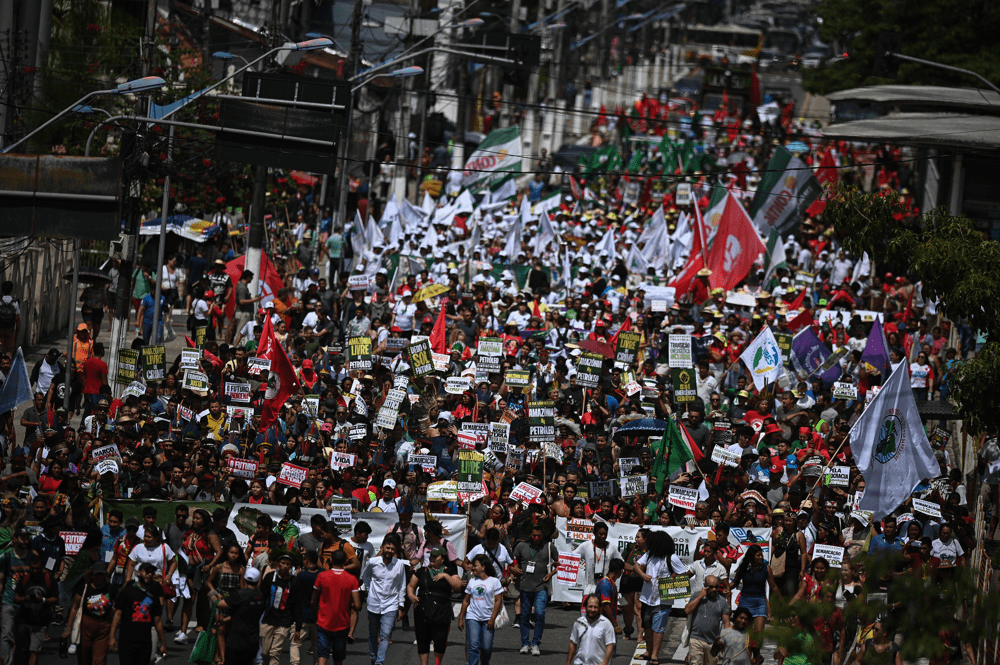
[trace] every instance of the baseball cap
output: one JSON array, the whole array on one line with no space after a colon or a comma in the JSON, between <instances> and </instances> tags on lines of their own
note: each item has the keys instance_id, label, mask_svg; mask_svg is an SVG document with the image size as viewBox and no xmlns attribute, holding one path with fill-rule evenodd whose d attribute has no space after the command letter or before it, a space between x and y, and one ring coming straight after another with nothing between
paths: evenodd
<instances>
[{"instance_id":1,"label":"baseball cap","mask_svg":"<svg viewBox=\"0 0 1000 665\"><path fill-rule=\"evenodd\" d=\"M770 473L779 475L783 473L783 469L780 465L774 464L770 467Z\"/></svg>"},{"instance_id":2,"label":"baseball cap","mask_svg":"<svg viewBox=\"0 0 1000 665\"><path fill-rule=\"evenodd\" d=\"M261 576L260 570L254 567L247 567L244 577L246 581L251 582L258 582Z\"/></svg>"},{"instance_id":3,"label":"baseball cap","mask_svg":"<svg viewBox=\"0 0 1000 665\"><path fill-rule=\"evenodd\" d=\"M396 483L393 479L389 478L384 481L382 486L384 487L388 487L394 489L396 488Z\"/></svg>"}]
</instances>

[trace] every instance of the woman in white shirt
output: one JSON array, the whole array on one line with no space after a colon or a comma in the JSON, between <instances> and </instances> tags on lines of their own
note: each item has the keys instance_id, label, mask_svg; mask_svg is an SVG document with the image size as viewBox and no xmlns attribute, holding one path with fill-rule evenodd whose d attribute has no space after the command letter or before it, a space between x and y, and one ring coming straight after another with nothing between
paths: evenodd
<instances>
[{"instance_id":1,"label":"woman in white shirt","mask_svg":"<svg viewBox=\"0 0 1000 665\"><path fill-rule=\"evenodd\" d=\"M159 528L152 526L146 526L144 530L143 542L132 549L128 556L129 560L125 577L125 584L131 581L135 567L142 563L152 563L156 569L153 580L160 583L165 579L170 580L177 564L175 553L169 546L162 542L162 537Z\"/></svg>"},{"instance_id":2,"label":"woman in white shirt","mask_svg":"<svg viewBox=\"0 0 1000 665\"><path fill-rule=\"evenodd\" d=\"M498 579L489 575L488 571L492 569L492 565L487 555L481 554L475 557L472 564L473 578L469 581L463 601L458 623L459 630L464 630L468 624L467 640L468 665L490 665L495 629L495 621L501 610L503 587Z\"/></svg>"},{"instance_id":3,"label":"woman in white shirt","mask_svg":"<svg viewBox=\"0 0 1000 665\"><path fill-rule=\"evenodd\" d=\"M646 553L642 555L636 563L643 582L640 598L642 610L642 627L646 630L652 630L652 640L647 642L647 650L640 660L659 661L659 651L662 644L671 609L676 601L683 606L684 599L674 601L661 597L659 585L660 580L677 578L679 576L691 576L690 572L676 554L675 543L667 532L657 530L650 533L646 540Z\"/></svg>"},{"instance_id":4,"label":"woman in white shirt","mask_svg":"<svg viewBox=\"0 0 1000 665\"><path fill-rule=\"evenodd\" d=\"M934 373L932 368L925 353L921 352L917 356L916 360L910 366L910 382L914 397L917 402L928 400L928 394L933 394L934 378Z\"/></svg>"}]
</instances>

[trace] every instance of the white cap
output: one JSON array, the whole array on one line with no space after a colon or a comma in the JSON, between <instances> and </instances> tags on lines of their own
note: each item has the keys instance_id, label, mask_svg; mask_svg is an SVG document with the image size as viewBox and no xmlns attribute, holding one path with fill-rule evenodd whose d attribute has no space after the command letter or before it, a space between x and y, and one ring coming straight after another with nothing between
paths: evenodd
<instances>
[{"instance_id":1,"label":"white cap","mask_svg":"<svg viewBox=\"0 0 1000 665\"><path fill-rule=\"evenodd\" d=\"M579 349L578 348L570 351L570 355L574 357L578 357L578 356L582 355L583 352Z\"/></svg>"},{"instance_id":2,"label":"white cap","mask_svg":"<svg viewBox=\"0 0 1000 665\"><path fill-rule=\"evenodd\" d=\"M501 277L501 280L505 281L514 279L514 276L512 272L508 270L504 270Z\"/></svg>"},{"instance_id":3,"label":"white cap","mask_svg":"<svg viewBox=\"0 0 1000 665\"><path fill-rule=\"evenodd\" d=\"M244 576L246 581L251 582L257 582L260 580L261 576L260 570L251 566L247 568Z\"/></svg>"},{"instance_id":4,"label":"white cap","mask_svg":"<svg viewBox=\"0 0 1000 665\"><path fill-rule=\"evenodd\" d=\"M438 418L440 420L447 420L450 424L453 420L452 414L450 411L441 411Z\"/></svg>"},{"instance_id":5,"label":"white cap","mask_svg":"<svg viewBox=\"0 0 1000 665\"><path fill-rule=\"evenodd\" d=\"M396 488L396 483L393 479L389 478L384 481L382 486L383 488L388 487L394 489Z\"/></svg>"},{"instance_id":6,"label":"white cap","mask_svg":"<svg viewBox=\"0 0 1000 665\"><path fill-rule=\"evenodd\" d=\"M268 301L270 302L265 303L260 307L263 309L272 309L274 308L274 304L272 301Z\"/></svg>"}]
</instances>

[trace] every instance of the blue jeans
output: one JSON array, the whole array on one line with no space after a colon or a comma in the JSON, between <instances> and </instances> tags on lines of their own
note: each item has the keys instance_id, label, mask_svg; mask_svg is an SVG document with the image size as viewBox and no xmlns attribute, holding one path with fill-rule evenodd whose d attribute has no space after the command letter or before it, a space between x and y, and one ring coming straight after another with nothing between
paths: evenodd
<instances>
[{"instance_id":1,"label":"blue jeans","mask_svg":"<svg viewBox=\"0 0 1000 665\"><path fill-rule=\"evenodd\" d=\"M368 611L369 645L370 659L378 665L384 665L392 632L398 611L394 610L382 615Z\"/></svg>"},{"instance_id":2,"label":"blue jeans","mask_svg":"<svg viewBox=\"0 0 1000 665\"><path fill-rule=\"evenodd\" d=\"M335 662L343 662L346 657L347 638L348 630L344 630L333 632L317 627L316 631L317 643L315 647L317 651L317 657L331 659Z\"/></svg>"},{"instance_id":3,"label":"blue jeans","mask_svg":"<svg viewBox=\"0 0 1000 665\"><path fill-rule=\"evenodd\" d=\"M545 612L548 599L547 589L542 589L535 592L522 592L521 597L520 628L521 642L522 646L540 645L544 628ZM534 610L534 634L533 639L529 639L529 619Z\"/></svg>"},{"instance_id":4,"label":"blue jeans","mask_svg":"<svg viewBox=\"0 0 1000 665\"><path fill-rule=\"evenodd\" d=\"M467 665L489 665L492 653L494 632L487 628L488 621L467 620L466 624L468 660Z\"/></svg>"}]
</instances>

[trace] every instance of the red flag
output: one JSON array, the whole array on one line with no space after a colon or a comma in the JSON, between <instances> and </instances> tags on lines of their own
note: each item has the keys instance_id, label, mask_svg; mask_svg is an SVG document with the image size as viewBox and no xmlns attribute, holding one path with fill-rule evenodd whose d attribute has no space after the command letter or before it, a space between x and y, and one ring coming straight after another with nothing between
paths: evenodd
<instances>
[{"instance_id":1,"label":"red flag","mask_svg":"<svg viewBox=\"0 0 1000 665\"><path fill-rule=\"evenodd\" d=\"M803 307L804 298L808 289L804 287L801 293L797 296L795 300L790 302L788 305L788 311L796 311Z\"/></svg>"},{"instance_id":2,"label":"red flag","mask_svg":"<svg viewBox=\"0 0 1000 665\"><path fill-rule=\"evenodd\" d=\"M752 222L740 203L730 192L727 196L727 200L708 261L708 267L713 271L709 279L712 287L730 291L748 274L757 258L766 249L755 229Z\"/></svg>"},{"instance_id":3,"label":"red flag","mask_svg":"<svg viewBox=\"0 0 1000 665\"><path fill-rule=\"evenodd\" d=\"M584 194L582 189L574 177L570 174L569 179L572 195L575 200L579 200L583 199Z\"/></svg>"},{"instance_id":4,"label":"red flag","mask_svg":"<svg viewBox=\"0 0 1000 665\"><path fill-rule=\"evenodd\" d=\"M281 408L290 396L298 392L300 387L296 377L295 370L284 349L276 339L270 315L264 319L263 331L257 347L256 357L269 360L270 366L268 384L262 405L261 419L259 429L264 430L276 420Z\"/></svg>"},{"instance_id":5,"label":"red flag","mask_svg":"<svg viewBox=\"0 0 1000 665\"><path fill-rule=\"evenodd\" d=\"M792 319L787 322L788 328L793 332L797 332L801 329L810 325L813 323L813 317L810 311L806 309Z\"/></svg>"},{"instance_id":6,"label":"red flag","mask_svg":"<svg viewBox=\"0 0 1000 665\"><path fill-rule=\"evenodd\" d=\"M261 266L260 293L262 297L259 306L271 301L277 294L278 290L285 287L278 273L265 254L261 253ZM245 269L245 256L241 256L227 263L226 271L233 283L234 287L228 303L217 303L225 308L226 318L232 318L235 310L235 287Z\"/></svg>"},{"instance_id":7,"label":"red flag","mask_svg":"<svg viewBox=\"0 0 1000 665\"><path fill-rule=\"evenodd\" d=\"M433 351L440 354L447 354L446 321L446 306L442 304L439 315L433 327L429 340Z\"/></svg>"},{"instance_id":8,"label":"red flag","mask_svg":"<svg viewBox=\"0 0 1000 665\"><path fill-rule=\"evenodd\" d=\"M608 343L611 345L612 349L616 348L617 340L620 332L625 331L630 331L632 328L632 322L631 317L626 317L623 323L611 338L609 338Z\"/></svg>"},{"instance_id":9,"label":"red flag","mask_svg":"<svg viewBox=\"0 0 1000 665\"><path fill-rule=\"evenodd\" d=\"M532 316L542 319L542 314L537 300L533 300L532 305L533 309Z\"/></svg>"},{"instance_id":10,"label":"red flag","mask_svg":"<svg viewBox=\"0 0 1000 665\"><path fill-rule=\"evenodd\" d=\"M828 185L834 184L838 181L839 176L835 161L833 157L832 152L828 149L824 154L821 160L820 165L815 174L816 178L820 184L826 190ZM812 203L805 213L810 216L816 216L822 213L825 209L828 193L828 191L823 192L817 200Z\"/></svg>"},{"instance_id":11,"label":"red flag","mask_svg":"<svg viewBox=\"0 0 1000 665\"><path fill-rule=\"evenodd\" d=\"M675 288L675 297L678 299L689 292L691 284L696 277L698 271L704 267L704 260L701 254L692 252L685 267L669 285Z\"/></svg>"}]
</instances>

